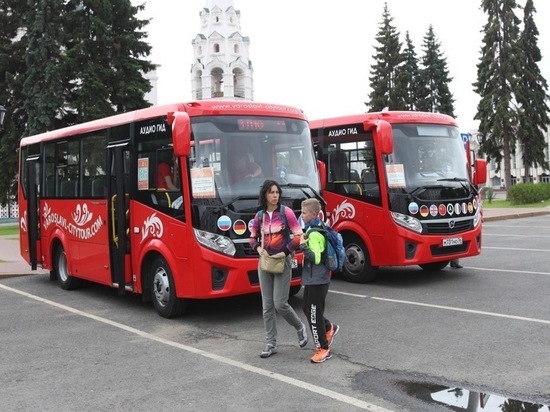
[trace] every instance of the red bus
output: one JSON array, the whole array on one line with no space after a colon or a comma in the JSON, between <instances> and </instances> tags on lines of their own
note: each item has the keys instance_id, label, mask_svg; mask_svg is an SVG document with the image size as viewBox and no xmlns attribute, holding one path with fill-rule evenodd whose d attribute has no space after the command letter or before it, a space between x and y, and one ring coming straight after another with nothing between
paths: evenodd
<instances>
[{"instance_id":1,"label":"red bus","mask_svg":"<svg viewBox=\"0 0 550 412\"><path fill-rule=\"evenodd\" d=\"M380 266L401 266L418 265L427 270L441 270L453 259L479 255L481 246L481 206L477 185L486 182L486 161L476 158L472 174L461 136L455 120L449 116L435 113L384 111L317 120L309 122L317 157L326 167L320 167L323 196L327 203L327 221L343 235L346 251L346 260L342 275L345 280L362 283L374 280Z\"/></svg>"},{"instance_id":2,"label":"red bus","mask_svg":"<svg viewBox=\"0 0 550 412\"><path fill-rule=\"evenodd\" d=\"M153 107L23 138L20 147L19 200L21 254L34 271L38 266L49 271L64 289L76 288L85 280L117 288L120 293L140 293L145 301L152 300L159 315L169 318L182 315L190 299L207 299L259 292L257 269L258 255L248 246L249 225L259 207L259 189L266 178L278 179L283 187L282 203L300 214L301 202L306 197L319 196L320 184L307 121L301 110L287 106L253 102L209 100ZM261 175L236 181L230 178L236 173L232 159L238 153L261 166ZM181 182L178 190L165 189L157 170L171 171L173 180ZM290 293L300 291L300 275L297 256ZM291 172L292 156L299 156L304 167L299 174ZM162 161L172 162L171 166L158 167ZM282 168L288 172L284 176L279 175Z\"/></svg>"}]
</instances>

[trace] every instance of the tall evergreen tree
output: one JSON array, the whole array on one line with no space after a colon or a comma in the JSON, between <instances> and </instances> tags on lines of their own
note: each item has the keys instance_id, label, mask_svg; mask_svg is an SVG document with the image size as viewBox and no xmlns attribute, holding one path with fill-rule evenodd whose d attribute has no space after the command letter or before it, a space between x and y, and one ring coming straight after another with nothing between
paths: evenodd
<instances>
[{"instance_id":1,"label":"tall evergreen tree","mask_svg":"<svg viewBox=\"0 0 550 412\"><path fill-rule=\"evenodd\" d=\"M4 129L0 134L0 161L3 171L0 175L0 204L8 204L16 196L16 176L18 165L18 159L17 152L20 138L23 134L27 120L27 114L23 108L24 102L22 91L26 67L24 58L27 47L27 38L24 31L19 29L26 27L26 21L30 7L25 0L0 0L0 103L8 110L5 120Z\"/></svg>"},{"instance_id":2,"label":"tall evergreen tree","mask_svg":"<svg viewBox=\"0 0 550 412\"><path fill-rule=\"evenodd\" d=\"M149 20L139 20L135 16L144 6L133 7L130 0L74 0L68 2L68 11L70 15L66 22L71 37L67 39L67 65L66 72L69 76L67 106L71 109L72 115L67 117L67 123L88 121L114 114L149 106L143 95L151 89L150 83L142 76L156 67L144 58L150 54L151 47L142 40L147 36L142 30Z\"/></svg>"},{"instance_id":3,"label":"tall evergreen tree","mask_svg":"<svg viewBox=\"0 0 550 412\"><path fill-rule=\"evenodd\" d=\"M60 17L63 13L61 0L37 0L34 8L29 11L29 26L27 30L28 46L25 55L27 70L25 77L23 91L25 98L24 108L28 117L25 134L30 135L53 129L54 125L54 119L59 116L60 110L64 102L62 78L60 73L64 57L61 51L63 47L63 32Z\"/></svg>"},{"instance_id":4,"label":"tall evergreen tree","mask_svg":"<svg viewBox=\"0 0 550 412\"><path fill-rule=\"evenodd\" d=\"M407 30L405 38L405 47L403 51L403 57L404 63L398 74L397 87L397 94L403 98L403 108L410 111L417 110L417 105L419 97L421 94L419 87L419 77L420 73L418 64L419 60L417 56L416 52L408 31Z\"/></svg>"},{"instance_id":5,"label":"tall evergreen tree","mask_svg":"<svg viewBox=\"0 0 550 412\"><path fill-rule=\"evenodd\" d=\"M531 166L541 166L546 169L550 168L545 156L546 141L543 131L550 122L548 114L549 110L546 101L548 86L546 79L542 76L538 65L542 57L537 42L539 33L534 20L533 16L536 11L532 0L527 0L524 8L523 27L519 42L522 53L521 63L523 67L523 75L520 79L517 98L519 117L519 126L517 136L522 148L522 159L525 170L525 176L529 178Z\"/></svg>"},{"instance_id":6,"label":"tall evergreen tree","mask_svg":"<svg viewBox=\"0 0 550 412\"><path fill-rule=\"evenodd\" d=\"M431 24L423 40L423 55L421 59L422 65L419 78L419 87L421 95L419 97L418 108L423 111L444 113L454 117L454 100L450 91L449 84L452 80L449 76L449 72L446 59L441 51L441 44L437 39Z\"/></svg>"},{"instance_id":7,"label":"tall evergreen tree","mask_svg":"<svg viewBox=\"0 0 550 412\"><path fill-rule=\"evenodd\" d=\"M376 40L378 44L375 48L376 53L372 58L376 61L371 67L370 76L369 78L371 91L369 95L369 101L367 104L371 111L379 111L386 107L394 110L399 109L404 109L403 100L402 96L396 95L396 87L397 77L403 62L403 56L401 52L402 45L399 39L399 34L392 23L393 19L390 14L387 4L385 2L382 21L379 25L379 30L376 36Z\"/></svg>"},{"instance_id":8,"label":"tall evergreen tree","mask_svg":"<svg viewBox=\"0 0 550 412\"><path fill-rule=\"evenodd\" d=\"M5 171L0 176L0 203L5 204L16 194L16 177L18 161L16 152L22 136L148 106L143 96L151 89L150 83L142 76L156 67L147 58L152 48L145 41L146 35L143 29L149 21L137 19L136 15L145 6L133 6L129 0L0 0L0 103L8 108L9 114L4 131L1 135L0 158Z\"/></svg>"},{"instance_id":9,"label":"tall evergreen tree","mask_svg":"<svg viewBox=\"0 0 550 412\"><path fill-rule=\"evenodd\" d=\"M482 10L487 14L488 20L484 27L484 36L482 42L480 61L477 66L477 80L474 84L474 90L481 97L475 118L480 121L479 130L481 137L480 151L490 158L494 159L499 166L503 159L506 187L511 187L511 155L515 150L517 122L518 118L515 106L515 92L522 69L519 60L521 54L518 47L519 31L519 20L515 13L517 5L515 0L482 0Z\"/></svg>"}]
</instances>

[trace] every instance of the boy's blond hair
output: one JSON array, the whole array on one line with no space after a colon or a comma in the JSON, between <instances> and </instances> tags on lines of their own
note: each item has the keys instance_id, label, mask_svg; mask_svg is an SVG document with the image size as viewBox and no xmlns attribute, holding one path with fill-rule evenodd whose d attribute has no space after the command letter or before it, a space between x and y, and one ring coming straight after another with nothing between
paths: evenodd
<instances>
[{"instance_id":1,"label":"boy's blond hair","mask_svg":"<svg viewBox=\"0 0 550 412\"><path fill-rule=\"evenodd\" d=\"M318 215L321 210L321 205L318 199L314 198L309 198L304 200L303 200L301 204L301 207L308 210L308 211L312 212L316 215Z\"/></svg>"}]
</instances>

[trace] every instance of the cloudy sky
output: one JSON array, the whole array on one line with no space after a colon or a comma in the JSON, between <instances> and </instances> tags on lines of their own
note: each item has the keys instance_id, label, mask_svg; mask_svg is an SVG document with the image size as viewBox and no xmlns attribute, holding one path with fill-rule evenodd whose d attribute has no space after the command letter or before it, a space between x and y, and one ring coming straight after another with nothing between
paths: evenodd
<instances>
[{"instance_id":1,"label":"cloudy sky","mask_svg":"<svg viewBox=\"0 0 550 412\"><path fill-rule=\"evenodd\" d=\"M473 91L472 83L476 81L476 66L479 61L483 26L487 19L480 9L481 0L352 0L330 1L279 0L272 2L253 0L233 0L234 7L241 12L241 34L250 38L250 57L254 70L254 97L256 101L289 104L301 108L310 119L366 112L365 102L368 98L370 69L373 63L375 39L386 2L402 41L408 30L418 55L422 54L421 45L430 23L439 40L453 80L450 87L455 99L455 113L462 131L469 131L478 127L474 118L479 98ZM200 30L199 11L208 4L206 0L131 0L135 4L146 4L145 10L139 17L152 19L147 28L149 42L153 48L150 60L159 65L158 104L191 100L190 70L193 57L191 42ZM540 66L543 76L550 80L550 31L542 22L550 20L550 0L534 0L536 10L535 21L540 32L538 44L543 56ZM519 4L524 4L524 0L517 0Z\"/></svg>"}]
</instances>

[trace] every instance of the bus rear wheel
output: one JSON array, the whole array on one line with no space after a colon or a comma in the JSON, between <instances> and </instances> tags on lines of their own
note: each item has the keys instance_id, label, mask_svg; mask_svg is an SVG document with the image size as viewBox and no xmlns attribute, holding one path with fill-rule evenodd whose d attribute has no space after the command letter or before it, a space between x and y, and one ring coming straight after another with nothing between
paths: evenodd
<instances>
[{"instance_id":1,"label":"bus rear wheel","mask_svg":"<svg viewBox=\"0 0 550 412\"><path fill-rule=\"evenodd\" d=\"M378 274L378 268L371 265L369 252L364 242L356 235L348 235L344 240L346 252L346 259L342 271L342 278L347 281L357 283L366 283L375 279Z\"/></svg>"},{"instance_id":2,"label":"bus rear wheel","mask_svg":"<svg viewBox=\"0 0 550 412\"><path fill-rule=\"evenodd\" d=\"M165 318L174 318L182 315L186 307L186 301L177 297L173 277L170 268L165 259L161 257L157 257L153 262L151 268L151 295L155 309L159 315Z\"/></svg>"},{"instance_id":3,"label":"bus rear wheel","mask_svg":"<svg viewBox=\"0 0 550 412\"><path fill-rule=\"evenodd\" d=\"M440 270L444 268L448 265L449 261L443 261L441 262L434 262L432 263L419 265L421 268L427 271L436 271Z\"/></svg>"},{"instance_id":4,"label":"bus rear wheel","mask_svg":"<svg viewBox=\"0 0 550 412\"><path fill-rule=\"evenodd\" d=\"M78 288L81 284L81 280L73 277L69 272L68 267L67 255L62 246L58 246L55 251L54 258L54 272L57 279L58 283L62 289L68 290L72 290Z\"/></svg>"}]
</instances>

